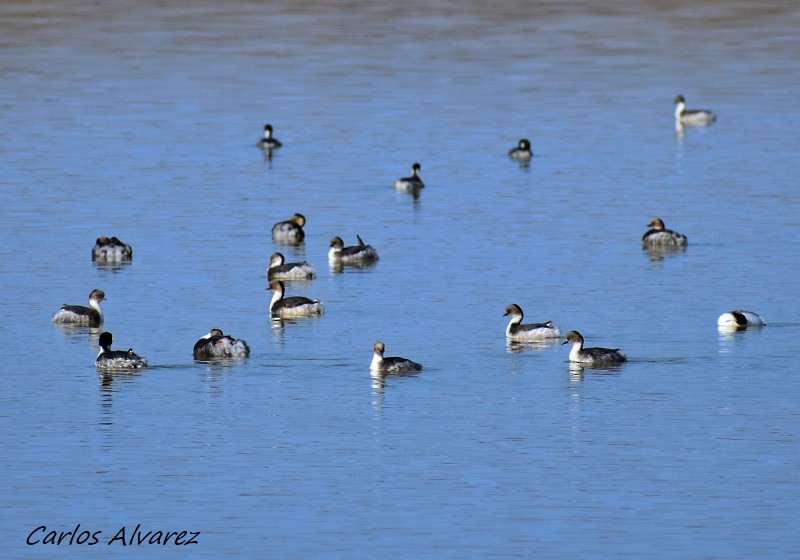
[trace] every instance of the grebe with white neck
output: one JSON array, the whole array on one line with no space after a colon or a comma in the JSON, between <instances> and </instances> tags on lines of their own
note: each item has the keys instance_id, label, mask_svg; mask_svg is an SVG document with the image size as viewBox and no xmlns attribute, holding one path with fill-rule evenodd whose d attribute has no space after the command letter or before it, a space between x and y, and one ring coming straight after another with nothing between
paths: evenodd
<instances>
[{"instance_id":1,"label":"grebe with white neck","mask_svg":"<svg viewBox=\"0 0 800 560\"><path fill-rule=\"evenodd\" d=\"M358 245L345 247L342 239L338 236L333 238L330 242L330 249L328 254L329 260L332 264L342 263L347 264L362 263L376 261L379 259L378 254L372 246L364 243L362 239L357 235Z\"/></svg>"},{"instance_id":2,"label":"grebe with white neck","mask_svg":"<svg viewBox=\"0 0 800 560\"><path fill-rule=\"evenodd\" d=\"M268 280L306 280L316 278L316 271L306 262L285 263L285 258L282 253L276 252L270 258L267 273Z\"/></svg>"},{"instance_id":3,"label":"grebe with white neck","mask_svg":"<svg viewBox=\"0 0 800 560\"><path fill-rule=\"evenodd\" d=\"M509 341L514 342L540 342L560 338L561 334L559 328L554 326L552 322L521 324L524 317L523 311L520 306L516 304L510 304L505 309L504 316L510 316L511 318L506 330L506 336Z\"/></svg>"},{"instance_id":4,"label":"grebe with white neck","mask_svg":"<svg viewBox=\"0 0 800 560\"><path fill-rule=\"evenodd\" d=\"M674 102L676 104L675 117L676 123L684 125L697 126L702 126L711 124L716 120L716 116L712 111L706 110L690 110L686 109L685 98L680 94L675 97Z\"/></svg>"},{"instance_id":5,"label":"grebe with white neck","mask_svg":"<svg viewBox=\"0 0 800 560\"><path fill-rule=\"evenodd\" d=\"M92 260L99 261L118 262L132 260L132 250L131 246L123 242L116 237L110 237L102 236L96 239L96 243L92 250Z\"/></svg>"},{"instance_id":6,"label":"grebe with white neck","mask_svg":"<svg viewBox=\"0 0 800 560\"><path fill-rule=\"evenodd\" d=\"M105 299L105 295L102 290L96 289L89 294L89 307L77 305L63 305L60 310L53 315L52 322L57 324L95 327L100 325L103 320L103 315L99 303Z\"/></svg>"},{"instance_id":7,"label":"grebe with white neck","mask_svg":"<svg viewBox=\"0 0 800 560\"><path fill-rule=\"evenodd\" d=\"M221 329L213 328L210 332L199 339L195 344L193 348L193 356L195 360L206 361L223 358L243 358L249 356L250 350L246 342L224 334Z\"/></svg>"},{"instance_id":8,"label":"grebe with white neck","mask_svg":"<svg viewBox=\"0 0 800 560\"><path fill-rule=\"evenodd\" d=\"M517 146L509 150L508 154L510 158L520 162L528 162L533 157L533 153L531 150L531 146L530 141L526 138L519 139L519 141Z\"/></svg>"},{"instance_id":9,"label":"grebe with white neck","mask_svg":"<svg viewBox=\"0 0 800 560\"><path fill-rule=\"evenodd\" d=\"M612 349L597 347L584 348L584 338L578 331L570 331L567 335L566 340L561 344L572 344L572 348L569 355L569 360L572 362L591 365L605 365L618 364L627 361L626 356L621 353L619 349Z\"/></svg>"},{"instance_id":10,"label":"grebe with white neck","mask_svg":"<svg viewBox=\"0 0 800 560\"><path fill-rule=\"evenodd\" d=\"M761 327L765 326L764 320L757 314L753 312L739 309L724 313L718 318L717 324L720 329L733 330L744 330L751 327Z\"/></svg>"},{"instance_id":11,"label":"grebe with white neck","mask_svg":"<svg viewBox=\"0 0 800 560\"><path fill-rule=\"evenodd\" d=\"M666 228L664 222L659 218L654 218L648 225L651 229L646 232L642 237L642 248L684 247L688 244L687 236Z\"/></svg>"},{"instance_id":12,"label":"grebe with white neck","mask_svg":"<svg viewBox=\"0 0 800 560\"><path fill-rule=\"evenodd\" d=\"M284 297L285 291L284 283L280 281L274 281L270 283L270 289L273 290L273 295L270 305L270 311L273 316L285 318L290 317L308 316L322 314L323 310L322 302L318 300L314 300L303 296L296 296Z\"/></svg>"},{"instance_id":13,"label":"grebe with white neck","mask_svg":"<svg viewBox=\"0 0 800 560\"><path fill-rule=\"evenodd\" d=\"M273 135L273 128L271 124L265 124L262 138L258 139L257 146L263 149L271 150L282 146L281 142L276 139Z\"/></svg>"},{"instance_id":14,"label":"grebe with white neck","mask_svg":"<svg viewBox=\"0 0 800 560\"><path fill-rule=\"evenodd\" d=\"M295 213L292 217L284 221L276 223L272 229L272 236L274 240L290 244L299 244L303 242L305 234L303 228L306 222L305 217L299 213Z\"/></svg>"},{"instance_id":15,"label":"grebe with white neck","mask_svg":"<svg viewBox=\"0 0 800 560\"><path fill-rule=\"evenodd\" d=\"M412 166L412 176L401 178L394 183L394 188L402 192L418 193L425 186L419 175L422 166L418 163L414 163Z\"/></svg>"},{"instance_id":16,"label":"grebe with white neck","mask_svg":"<svg viewBox=\"0 0 800 560\"><path fill-rule=\"evenodd\" d=\"M111 350L112 336L111 332L102 332L99 337L99 344L101 348L95 363L97 369L104 370L127 370L138 369L148 366L147 361L129 349L125 351L119 350Z\"/></svg>"},{"instance_id":17,"label":"grebe with white neck","mask_svg":"<svg viewBox=\"0 0 800 560\"><path fill-rule=\"evenodd\" d=\"M376 342L373 347L374 355L370 366L370 370L377 373L384 373L388 374L395 373L404 373L417 372L423 369L422 365L418 363L408 359L400 357L384 357L385 345L381 342Z\"/></svg>"}]
</instances>

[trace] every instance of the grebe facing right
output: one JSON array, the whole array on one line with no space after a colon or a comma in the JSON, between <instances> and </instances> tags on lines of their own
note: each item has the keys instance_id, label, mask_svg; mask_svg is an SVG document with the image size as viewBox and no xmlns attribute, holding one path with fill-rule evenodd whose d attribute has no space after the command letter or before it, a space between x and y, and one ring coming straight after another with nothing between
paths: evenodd
<instances>
[{"instance_id":1,"label":"grebe facing right","mask_svg":"<svg viewBox=\"0 0 800 560\"><path fill-rule=\"evenodd\" d=\"M418 192L425 186L419 175L421 167L420 163L414 163L412 166L412 176L401 178L394 183L394 188L403 192Z\"/></svg>"},{"instance_id":2,"label":"grebe facing right","mask_svg":"<svg viewBox=\"0 0 800 560\"><path fill-rule=\"evenodd\" d=\"M371 371L379 373L404 373L417 372L423 369L422 365L418 363L408 359L400 357L384 357L385 345L381 342L375 342L373 349L374 353L370 368Z\"/></svg>"},{"instance_id":3,"label":"grebe facing right","mask_svg":"<svg viewBox=\"0 0 800 560\"><path fill-rule=\"evenodd\" d=\"M734 310L722 314L718 319L717 326L724 329L739 330L744 330L750 327L762 327L766 324L759 315L751 311L739 310Z\"/></svg>"},{"instance_id":4,"label":"grebe facing right","mask_svg":"<svg viewBox=\"0 0 800 560\"><path fill-rule=\"evenodd\" d=\"M271 124L266 124L264 127L263 137L258 140L257 145L260 148L269 150L283 146L280 141L273 137L273 128Z\"/></svg>"},{"instance_id":5,"label":"grebe facing right","mask_svg":"<svg viewBox=\"0 0 800 560\"><path fill-rule=\"evenodd\" d=\"M544 323L537 323L521 324L524 317L522 309L516 304L510 304L505 309L504 316L510 316L511 318L506 330L506 336L509 341L516 342L533 342L544 341L549 339L560 338L561 334L559 328L554 326L550 320Z\"/></svg>"},{"instance_id":6,"label":"grebe facing right","mask_svg":"<svg viewBox=\"0 0 800 560\"><path fill-rule=\"evenodd\" d=\"M509 157L517 161L526 162L530 160L533 156L531 149L531 145L529 140L525 138L520 139L517 147L511 149L508 153Z\"/></svg>"},{"instance_id":7,"label":"grebe facing right","mask_svg":"<svg viewBox=\"0 0 800 560\"><path fill-rule=\"evenodd\" d=\"M284 283L280 281L272 281L269 288L274 291L270 306L270 311L273 316L285 318L290 317L308 316L322 314L323 312L322 302L302 296L298 296L284 297L285 289Z\"/></svg>"},{"instance_id":8,"label":"grebe facing right","mask_svg":"<svg viewBox=\"0 0 800 560\"><path fill-rule=\"evenodd\" d=\"M285 263L285 258L282 253L276 252L270 258L267 273L268 280L304 280L316 278L316 271L306 262Z\"/></svg>"},{"instance_id":9,"label":"grebe facing right","mask_svg":"<svg viewBox=\"0 0 800 560\"><path fill-rule=\"evenodd\" d=\"M290 244L299 244L303 242L305 234L303 228L306 222L305 217L299 213L295 213L292 217L287 220L275 224L272 229L272 236L274 240Z\"/></svg>"},{"instance_id":10,"label":"grebe facing right","mask_svg":"<svg viewBox=\"0 0 800 560\"><path fill-rule=\"evenodd\" d=\"M357 234L358 245L345 247L343 241L339 236L335 237L330 241L329 260L332 263L341 263L345 264L352 263L362 263L376 261L380 258L374 248L370 245L365 244L361 238Z\"/></svg>"},{"instance_id":11,"label":"grebe facing right","mask_svg":"<svg viewBox=\"0 0 800 560\"><path fill-rule=\"evenodd\" d=\"M651 229L644 234L642 238L642 248L686 247L688 241L686 236L669 229L666 229L663 221L659 218L654 218L648 225Z\"/></svg>"},{"instance_id":12,"label":"grebe facing right","mask_svg":"<svg viewBox=\"0 0 800 560\"><path fill-rule=\"evenodd\" d=\"M92 250L92 260L106 261L115 262L132 260L132 250L131 246L123 242L116 237L110 237L102 236L96 239L96 243Z\"/></svg>"},{"instance_id":13,"label":"grebe facing right","mask_svg":"<svg viewBox=\"0 0 800 560\"><path fill-rule=\"evenodd\" d=\"M687 110L684 97L680 94L675 97L674 102L676 105L675 115L676 123L684 125L691 125L700 126L712 124L716 119L716 115L712 111L706 110Z\"/></svg>"},{"instance_id":14,"label":"grebe facing right","mask_svg":"<svg viewBox=\"0 0 800 560\"><path fill-rule=\"evenodd\" d=\"M228 335L224 335L220 329L213 328L210 332L199 339L195 344L193 348L193 356L195 360L206 361L222 358L241 358L249 356L250 350L246 342L242 340L238 340Z\"/></svg>"},{"instance_id":15,"label":"grebe facing right","mask_svg":"<svg viewBox=\"0 0 800 560\"><path fill-rule=\"evenodd\" d=\"M102 370L127 370L143 368L148 365L146 360L134 353L132 349L126 351L118 350L111 350L112 336L111 332L102 332L99 337L99 344L101 349L96 359L96 368Z\"/></svg>"},{"instance_id":16,"label":"grebe facing right","mask_svg":"<svg viewBox=\"0 0 800 560\"><path fill-rule=\"evenodd\" d=\"M580 333L573 330L568 333L566 339L562 344L572 344L572 348L569 355L569 361L574 362L591 365L608 365L622 363L628 360L618 349L610 349L598 347L584 348L584 339Z\"/></svg>"},{"instance_id":17,"label":"grebe facing right","mask_svg":"<svg viewBox=\"0 0 800 560\"><path fill-rule=\"evenodd\" d=\"M58 324L95 327L99 326L103 320L102 312L99 303L105 299L105 295L102 290L96 289L89 294L89 307L74 305L63 305L60 310L53 315L52 322Z\"/></svg>"}]
</instances>

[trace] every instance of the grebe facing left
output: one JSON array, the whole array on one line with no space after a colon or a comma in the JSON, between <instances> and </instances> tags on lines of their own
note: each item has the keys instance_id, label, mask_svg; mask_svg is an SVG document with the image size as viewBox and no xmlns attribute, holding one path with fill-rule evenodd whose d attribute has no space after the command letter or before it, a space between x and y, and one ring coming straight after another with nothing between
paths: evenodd
<instances>
[{"instance_id":1,"label":"grebe facing left","mask_svg":"<svg viewBox=\"0 0 800 560\"><path fill-rule=\"evenodd\" d=\"M111 332L104 332L100 334L99 343L101 349L96 359L96 367L101 370L129 370L142 368L148 365L146 360L134 353L132 349L126 351L118 350L111 350L112 336Z\"/></svg>"}]
</instances>

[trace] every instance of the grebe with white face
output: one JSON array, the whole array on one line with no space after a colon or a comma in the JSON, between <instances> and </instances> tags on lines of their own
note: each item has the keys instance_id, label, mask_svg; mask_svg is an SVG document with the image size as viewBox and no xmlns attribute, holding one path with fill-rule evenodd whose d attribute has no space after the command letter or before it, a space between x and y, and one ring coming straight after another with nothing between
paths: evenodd
<instances>
[{"instance_id":1,"label":"grebe with white face","mask_svg":"<svg viewBox=\"0 0 800 560\"><path fill-rule=\"evenodd\" d=\"M567 335L566 340L561 344L572 344L572 348L569 355L569 361L591 365L605 365L618 364L627 361L626 356L617 349L611 349L598 347L584 348L584 339L580 333L576 331L570 331Z\"/></svg>"},{"instance_id":2,"label":"grebe with white face","mask_svg":"<svg viewBox=\"0 0 800 560\"><path fill-rule=\"evenodd\" d=\"M272 229L272 236L274 240L290 244L299 244L303 242L305 234L303 228L306 222L305 217L299 213L295 213L292 217L285 221L279 222L274 225Z\"/></svg>"},{"instance_id":3,"label":"grebe with white face","mask_svg":"<svg viewBox=\"0 0 800 560\"><path fill-rule=\"evenodd\" d=\"M99 303L105 299L105 295L102 290L96 289L89 294L89 307L76 305L63 305L60 310L53 315L52 319L52 323L67 325L97 327L103 322L103 315Z\"/></svg>"},{"instance_id":4,"label":"grebe with white face","mask_svg":"<svg viewBox=\"0 0 800 560\"><path fill-rule=\"evenodd\" d=\"M516 304L510 304L505 309L504 316L510 316L511 318L506 330L506 336L509 341L516 342L537 342L560 338L561 334L559 328L554 326L552 322L521 324L524 317L523 311L520 306Z\"/></svg>"},{"instance_id":5,"label":"grebe with white face","mask_svg":"<svg viewBox=\"0 0 800 560\"><path fill-rule=\"evenodd\" d=\"M508 155L513 159L522 162L526 162L530 160L533 156L531 149L531 145L529 140L525 138L519 140L518 146L509 150Z\"/></svg>"},{"instance_id":6,"label":"grebe with white face","mask_svg":"<svg viewBox=\"0 0 800 560\"><path fill-rule=\"evenodd\" d=\"M306 262L285 263L285 258L282 253L276 252L270 258L267 273L268 280L306 280L316 278L316 271Z\"/></svg>"},{"instance_id":7,"label":"grebe with white face","mask_svg":"<svg viewBox=\"0 0 800 560\"><path fill-rule=\"evenodd\" d=\"M148 366L147 361L143 358L139 356L130 349L126 351L118 350L111 350L112 336L111 332L102 332L99 337L99 344L101 349L96 359L96 367L101 370L127 370L138 369Z\"/></svg>"},{"instance_id":8,"label":"grebe with white face","mask_svg":"<svg viewBox=\"0 0 800 560\"><path fill-rule=\"evenodd\" d=\"M376 261L380 258L374 248L370 245L365 244L361 238L357 234L358 245L344 247L344 241L339 237L335 237L330 241L329 260L332 264L340 263L344 264L353 263L362 263Z\"/></svg>"},{"instance_id":9,"label":"grebe with white face","mask_svg":"<svg viewBox=\"0 0 800 560\"><path fill-rule=\"evenodd\" d=\"M265 124L264 129L263 137L258 140L257 146L263 149L269 149L269 150L283 146L280 141L273 137L273 128L271 124Z\"/></svg>"},{"instance_id":10,"label":"grebe with white face","mask_svg":"<svg viewBox=\"0 0 800 560\"><path fill-rule=\"evenodd\" d=\"M642 248L683 247L687 245L688 241L686 236L669 229L666 229L663 221L659 218L654 218L648 225L651 229L644 233L642 239Z\"/></svg>"},{"instance_id":11,"label":"grebe with white face","mask_svg":"<svg viewBox=\"0 0 800 560\"><path fill-rule=\"evenodd\" d=\"M385 345L381 342L376 342L373 347L374 355L370 366L370 370L377 373L384 373L388 374L395 373L404 373L417 372L423 369L422 365L418 363L408 359L400 357L384 357Z\"/></svg>"},{"instance_id":12,"label":"grebe with white face","mask_svg":"<svg viewBox=\"0 0 800 560\"><path fill-rule=\"evenodd\" d=\"M721 314L717 323L720 329L733 330L744 330L750 327L762 327L766 324L759 315L751 311L739 310L735 310Z\"/></svg>"},{"instance_id":13,"label":"grebe with white face","mask_svg":"<svg viewBox=\"0 0 800 560\"><path fill-rule=\"evenodd\" d=\"M716 120L716 116L712 111L706 110L690 110L686 109L685 98L680 94L675 97L674 102L676 105L675 115L676 123L693 126L702 126L711 124Z\"/></svg>"},{"instance_id":14,"label":"grebe with white face","mask_svg":"<svg viewBox=\"0 0 800 560\"><path fill-rule=\"evenodd\" d=\"M110 237L102 236L96 239L96 243L92 250L92 260L106 261L113 262L127 261L132 259L132 250L131 246L123 242L116 237Z\"/></svg>"},{"instance_id":15,"label":"grebe with white face","mask_svg":"<svg viewBox=\"0 0 800 560\"><path fill-rule=\"evenodd\" d=\"M280 281L274 281L270 283L270 289L273 290L273 295L270 305L270 311L273 316L285 318L290 317L308 316L322 314L323 310L322 302L302 296L296 296L284 297L285 289L284 283Z\"/></svg>"},{"instance_id":16,"label":"grebe with white face","mask_svg":"<svg viewBox=\"0 0 800 560\"><path fill-rule=\"evenodd\" d=\"M195 344L193 348L193 356L195 360L206 361L223 358L243 358L249 356L250 350L245 341L236 339L228 335L224 335L220 329L213 328L210 332L199 339Z\"/></svg>"},{"instance_id":17,"label":"grebe with white face","mask_svg":"<svg viewBox=\"0 0 800 560\"><path fill-rule=\"evenodd\" d=\"M412 176L401 178L394 183L394 188L400 191L405 192L417 193L425 186L419 175L421 167L420 163L414 163L412 166Z\"/></svg>"}]
</instances>

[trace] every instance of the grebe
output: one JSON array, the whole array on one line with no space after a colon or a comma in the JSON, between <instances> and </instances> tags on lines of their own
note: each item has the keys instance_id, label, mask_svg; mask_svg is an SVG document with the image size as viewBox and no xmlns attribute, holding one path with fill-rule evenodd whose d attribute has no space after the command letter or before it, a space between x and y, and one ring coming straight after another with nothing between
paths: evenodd
<instances>
[{"instance_id":1,"label":"grebe","mask_svg":"<svg viewBox=\"0 0 800 560\"><path fill-rule=\"evenodd\" d=\"M268 280L295 280L312 279L316 277L316 271L306 262L285 263L285 258L282 253L276 252L270 258L267 273Z\"/></svg>"},{"instance_id":2,"label":"grebe","mask_svg":"<svg viewBox=\"0 0 800 560\"><path fill-rule=\"evenodd\" d=\"M322 302L302 296L298 296L284 297L285 289L284 283L280 281L272 281L269 288L274 291L270 306L270 311L272 315L279 317L290 317L305 316L321 314L323 311Z\"/></svg>"},{"instance_id":3,"label":"grebe","mask_svg":"<svg viewBox=\"0 0 800 560\"><path fill-rule=\"evenodd\" d=\"M224 335L220 329L213 328L210 332L199 339L195 344L193 350L193 356L195 360L211 360L219 358L236 358L249 356L250 350L246 342L242 340L238 340L228 335Z\"/></svg>"},{"instance_id":4,"label":"grebe","mask_svg":"<svg viewBox=\"0 0 800 560\"><path fill-rule=\"evenodd\" d=\"M566 340L561 344L572 344L572 348L569 355L569 361L592 365L607 365L621 363L627 361L626 356L621 353L618 349L610 349L598 347L584 348L584 339L580 333L576 331L570 331L567 335Z\"/></svg>"},{"instance_id":5,"label":"grebe","mask_svg":"<svg viewBox=\"0 0 800 560\"><path fill-rule=\"evenodd\" d=\"M96 359L96 368L103 370L123 370L138 369L147 366L147 361L143 358L134 353L132 349L126 351L118 350L111 350L112 336L111 332L102 332L99 337L99 344L101 349Z\"/></svg>"},{"instance_id":6,"label":"grebe","mask_svg":"<svg viewBox=\"0 0 800 560\"><path fill-rule=\"evenodd\" d=\"M381 342L376 342L373 347L374 353L370 367L370 371L382 373L401 373L421 371L423 368L421 364L405 358L399 357L384 357L385 345Z\"/></svg>"},{"instance_id":7,"label":"grebe","mask_svg":"<svg viewBox=\"0 0 800 560\"><path fill-rule=\"evenodd\" d=\"M132 250L131 246L123 242L116 237L110 237L102 236L96 239L96 243L92 250L92 260L111 261L124 261L132 259Z\"/></svg>"},{"instance_id":8,"label":"grebe","mask_svg":"<svg viewBox=\"0 0 800 560\"><path fill-rule=\"evenodd\" d=\"M712 111L706 110L687 110L684 97L680 94L675 97L674 102L676 105L675 115L676 123L687 125L707 125L712 123L716 120L716 116Z\"/></svg>"},{"instance_id":9,"label":"grebe","mask_svg":"<svg viewBox=\"0 0 800 560\"><path fill-rule=\"evenodd\" d=\"M420 189L424 188L424 184L418 174L422 166L418 163L414 163L412 166L412 175L409 177L405 177L398 180L394 183L394 188L403 192L419 192Z\"/></svg>"},{"instance_id":10,"label":"grebe","mask_svg":"<svg viewBox=\"0 0 800 560\"><path fill-rule=\"evenodd\" d=\"M523 324L521 323L524 317L521 307L516 304L510 304L505 309L504 316L510 316L511 318L506 330L506 336L509 341L516 342L531 342L542 341L555 338L560 338L561 334L559 328L554 326L550 320L544 323L535 323Z\"/></svg>"},{"instance_id":11,"label":"grebe","mask_svg":"<svg viewBox=\"0 0 800 560\"><path fill-rule=\"evenodd\" d=\"M642 244L643 248L683 247L687 245L687 237L670 229L666 229L663 221L659 218L655 218L647 225L653 229L649 229L642 237Z\"/></svg>"},{"instance_id":12,"label":"grebe","mask_svg":"<svg viewBox=\"0 0 800 560\"><path fill-rule=\"evenodd\" d=\"M330 242L329 261L333 263L360 263L374 261L379 259L378 255L374 248L370 245L365 244L361 238L357 234L358 245L345 247L342 239L338 236L333 238Z\"/></svg>"},{"instance_id":13,"label":"grebe","mask_svg":"<svg viewBox=\"0 0 800 560\"><path fill-rule=\"evenodd\" d=\"M295 213L292 217L287 220L275 224L272 229L272 236L274 240L285 242L291 244L298 244L303 241L305 235L303 229L307 219L300 213Z\"/></svg>"},{"instance_id":14,"label":"grebe","mask_svg":"<svg viewBox=\"0 0 800 560\"><path fill-rule=\"evenodd\" d=\"M719 327L728 329L743 330L749 327L762 327L766 324L759 315L751 311L739 310L735 310L721 314L717 323Z\"/></svg>"},{"instance_id":15,"label":"grebe","mask_svg":"<svg viewBox=\"0 0 800 560\"><path fill-rule=\"evenodd\" d=\"M533 155L531 149L531 145L529 140L525 138L519 140L518 146L509 150L508 155L513 159L518 161L525 162L531 159Z\"/></svg>"},{"instance_id":16,"label":"grebe","mask_svg":"<svg viewBox=\"0 0 800 560\"><path fill-rule=\"evenodd\" d=\"M280 141L273 137L273 128L271 124L265 124L263 137L258 140L257 146L264 149L272 149L277 148L282 146Z\"/></svg>"},{"instance_id":17,"label":"grebe","mask_svg":"<svg viewBox=\"0 0 800 560\"><path fill-rule=\"evenodd\" d=\"M89 307L74 305L63 305L60 310L53 315L52 320L53 323L69 325L97 327L103 322L103 315L99 303L105 299L105 295L102 290L96 289L89 294Z\"/></svg>"}]
</instances>

